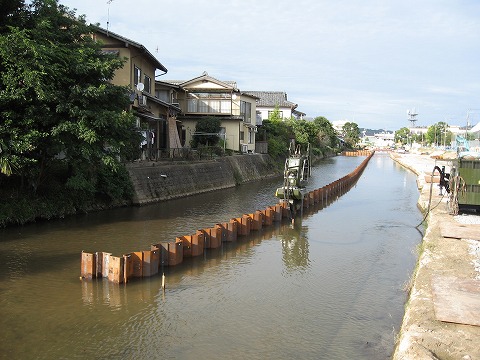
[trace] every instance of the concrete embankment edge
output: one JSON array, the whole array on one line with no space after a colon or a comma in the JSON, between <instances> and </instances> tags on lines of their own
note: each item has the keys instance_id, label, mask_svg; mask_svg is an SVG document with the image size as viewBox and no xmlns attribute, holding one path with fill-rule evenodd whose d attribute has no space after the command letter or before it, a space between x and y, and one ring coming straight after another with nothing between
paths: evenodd
<instances>
[{"instance_id":1,"label":"concrete embankment edge","mask_svg":"<svg viewBox=\"0 0 480 360\"><path fill-rule=\"evenodd\" d=\"M408 359L480 359L480 348L477 343L480 338L480 327L476 326L440 321L436 319L432 281L435 276L450 276L463 279L474 279L478 277L478 273L475 268L476 256L471 248L479 245L473 240L448 238L441 236L441 226L446 226L455 222L453 216L448 214L446 198L439 195L438 184L434 184L432 190L429 183L425 183L425 175L430 173L435 165L435 161L430 158L411 155L407 156L392 155L393 159L401 165L413 171L418 177L417 184L420 192L418 206L426 215L427 224L422 242L419 247L419 256L414 274L412 275L409 294L405 309L405 313L393 356L393 360Z\"/></svg>"},{"instance_id":2,"label":"concrete embankment edge","mask_svg":"<svg viewBox=\"0 0 480 360\"><path fill-rule=\"evenodd\" d=\"M236 156L222 157L215 160L186 163L152 162L133 164L127 166L135 191L133 202L136 206L203 193L211 191L233 187L237 185L267 178L282 176L282 171L267 154L250 154Z\"/></svg>"}]
</instances>

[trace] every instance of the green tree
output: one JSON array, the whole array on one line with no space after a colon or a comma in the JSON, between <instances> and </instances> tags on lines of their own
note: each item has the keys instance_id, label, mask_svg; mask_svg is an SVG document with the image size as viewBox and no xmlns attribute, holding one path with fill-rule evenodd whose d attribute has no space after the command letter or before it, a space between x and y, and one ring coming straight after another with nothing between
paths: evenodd
<instances>
[{"instance_id":1,"label":"green tree","mask_svg":"<svg viewBox=\"0 0 480 360\"><path fill-rule=\"evenodd\" d=\"M395 143L400 143L403 145L407 144L411 135L409 128L405 127L404 127L396 131L395 132L394 139Z\"/></svg>"},{"instance_id":2,"label":"green tree","mask_svg":"<svg viewBox=\"0 0 480 360\"><path fill-rule=\"evenodd\" d=\"M271 122L278 122L283 121L283 119L280 115L280 112L279 107L277 104L272 112L269 112L268 119Z\"/></svg>"},{"instance_id":3,"label":"green tree","mask_svg":"<svg viewBox=\"0 0 480 360\"><path fill-rule=\"evenodd\" d=\"M352 148L353 148L357 145L360 140L360 132L359 128L357 124L352 122L346 122L342 128L342 135L343 137L345 142Z\"/></svg>"},{"instance_id":4,"label":"green tree","mask_svg":"<svg viewBox=\"0 0 480 360\"><path fill-rule=\"evenodd\" d=\"M313 122L316 126L318 130L317 135L320 147L324 147L326 148L333 149L338 146L339 140L336 132L331 123L327 118L321 116L315 118Z\"/></svg>"},{"instance_id":5,"label":"green tree","mask_svg":"<svg viewBox=\"0 0 480 360\"><path fill-rule=\"evenodd\" d=\"M2 162L10 165L10 173L19 180L19 185L27 184L34 193L47 181L53 167L63 164L68 170L64 179L66 187L87 196L92 196L97 192L108 193L108 189L102 188L102 177L109 172L113 173L123 169L119 159L140 142L140 134L135 128L135 117L127 110L129 103L127 89L110 83L115 71L123 66L124 59L101 52L101 45L88 36L95 28L86 25L84 17L76 18L74 12L59 4L57 0L34 0L28 5L18 2L22 7L9 10L16 18L17 23L1 29L0 38L0 132L0 142L2 146Z\"/></svg>"},{"instance_id":6,"label":"green tree","mask_svg":"<svg viewBox=\"0 0 480 360\"><path fill-rule=\"evenodd\" d=\"M270 114L270 120L264 120L262 126L261 133L264 134L268 142L269 154L277 158L282 158L288 154L289 145L292 140L299 144L305 145L309 142L313 154L320 155L336 151L339 144L339 141L336 132L329 120L323 117L318 117L312 121L302 120L292 118L287 120L283 120L276 116L275 111Z\"/></svg>"},{"instance_id":7,"label":"green tree","mask_svg":"<svg viewBox=\"0 0 480 360\"><path fill-rule=\"evenodd\" d=\"M197 121L194 137L193 135L191 146L195 149L199 145L214 146L218 143L220 139L218 135L221 129L221 122L219 118L215 117L207 117L201 118Z\"/></svg>"},{"instance_id":8,"label":"green tree","mask_svg":"<svg viewBox=\"0 0 480 360\"><path fill-rule=\"evenodd\" d=\"M294 138L293 130L291 128L286 122L282 121L277 118L273 118L268 120L264 120L262 126L263 131L266 135L266 137L268 144L268 151L270 155L274 158L281 158L287 155L288 153L290 141Z\"/></svg>"},{"instance_id":9,"label":"green tree","mask_svg":"<svg viewBox=\"0 0 480 360\"><path fill-rule=\"evenodd\" d=\"M451 145L451 133L448 129L448 124L444 122L439 122L433 125L428 128L425 136L427 143L432 144L436 146L441 145Z\"/></svg>"},{"instance_id":10,"label":"green tree","mask_svg":"<svg viewBox=\"0 0 480 360\"><path fill-rule=\"evenodd\" d=\"M319 139L318 137L319 129L316 123L309 121L292 118L287 121L287 123L292 129L295 136L295 139L298 144L305 145L309 144L313 147L319 147Z\"/></svg>"}]
</instances>

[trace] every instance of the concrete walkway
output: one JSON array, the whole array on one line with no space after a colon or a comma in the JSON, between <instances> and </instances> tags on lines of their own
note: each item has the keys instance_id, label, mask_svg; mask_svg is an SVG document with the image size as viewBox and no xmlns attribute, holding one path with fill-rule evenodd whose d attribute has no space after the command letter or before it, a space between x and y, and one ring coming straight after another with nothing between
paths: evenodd
<instances>
[{"instance_id":1,"label":"concrete walkway","mask_svg":"<svg viewBox=\"0 0 480 360\"><path fill-rule=\"evenodd\" d=\"M480 215L449 215L448 194L440 196L438 185L425 182L425 175L431 175L435 165L449 167L448 162L438 161L427 155L405 154L392 154L392 158L418 175L417 183L420 193L418 204L426 218L425 224L419 229L425 230L424 240L419 247L418 263L409 285L410 290L403 321L393 359L480 359ZM467 233L469 238L462 238Z\"/></svg>"}]
</instances>

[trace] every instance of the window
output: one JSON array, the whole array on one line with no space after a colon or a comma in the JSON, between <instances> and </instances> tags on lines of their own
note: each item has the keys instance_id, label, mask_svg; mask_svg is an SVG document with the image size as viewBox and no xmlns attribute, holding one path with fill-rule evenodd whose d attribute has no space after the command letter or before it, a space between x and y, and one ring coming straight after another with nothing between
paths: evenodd
<instances>
[{"instance_id":1,"label":"window","mask_svg":"<svg viewBox=\"0 0 480 360\"><path fill-rule=\"evenodd\" d=\"M240 108L240 114L243 118L246 123L251 123L251 103L243 101L241 101Z\"/></svg>"},{"instance_id":2,"label":"window","mask_svg":"<svg viewBox=\"0 0 480 360\"><path fill-rule=\"evenodd\" d=\"M202 99L198 101L198 112L203 113L208 113L209 111L208 101Z\"/></svg>"},{"instance_id":3,"label":"window","mask_svg":"<svg viewBox=\"0 0 480 360\"><path fill-rule=\"evenodd\" d=\"M151 93L151 78L149 76L145 75L144 78L144 91L149 92L147 93Z\"/></svg>"},{"instance_id":4,"label":"window","mask_svg":"<svg viewBox=\"0 0 480 360\"><path fill-rule=\"evenodd\" d=\"M226 114L230 114L232 112L232 108L231 103L230 101L221 101L220 107L221 106L220 112Z\"/></svg>"},{"instance_id":5,"label":"window","mask_svg":"<svg viewBox=\"0 0 480 360\"><path fill-rule=\"evenodd\" d=\"M197 112L197 99L189 99L188 102L188 111L189 113L193 113Z\"/></svg>"},{"instance_id":6,"label":"window","mask_svg":"<svg viewBox=\"0 0 480 360\"><path fill-rule=\"evenodd\" d=\"M210 112L217 113L221 112L220 111L221 104L220 101L215 101L211 100L209 103L210 105L210 109L209 107Z\"/></svg>"},{"instance_id":7,"label":"window","mask_svg":"<svg viewBox=\"0 0 480 360\"><path fill-rule=\"evenodd\" d=\"M134 85L136 86L141 80L141 69L136 66L134 66Z\"/></svg>"},{"instance_id":8,"label":"window","mask_svg":"<svg viewBox=\"0 0 480 360\"><path fill-rule=\"evenodd\" d=\"M253 129L249 129L248 134L248 143L251 144L255 141L253 141L254 137L254 133Z\"/></svg>"},{"instance_id":9,"label":"window","mask_svg":"<svg viewBox=\"0 0 480 360\"><path fill-rule=\"evenodd\" d=\"M244 132L242 131L241 130L239 135L240 141L244 141Z\"/></svg>"},{"instance_id":10,"label":"window","mask_svg":"<svg viewBox=\"0 0 480 360\"><path fill-rule=\"evenodd\" d=\"M189 93L187 100L188 108L188 112L193 113L212 113L231 114L231 101L229 98L225 99L230 94L218 93Z\"/></svg>"},{"instance_id":11,"label":"window","mask_svg":"<svg viewBox=\"0 0 480 360\"><path fill-rule=\"evenodd\" d=\"M169 102L169 92L166 90L160 90L156 91L156 97L161 100L167 102Z\"/></svg>"}]
</instances>

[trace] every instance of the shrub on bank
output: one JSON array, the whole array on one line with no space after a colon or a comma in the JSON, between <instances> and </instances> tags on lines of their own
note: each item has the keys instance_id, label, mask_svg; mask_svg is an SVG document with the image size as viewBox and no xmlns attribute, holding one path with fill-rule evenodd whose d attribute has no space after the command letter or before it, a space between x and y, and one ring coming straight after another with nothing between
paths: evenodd
<instances>
[{"instance_id":1,"label":"shrub on bank","mask_svg":"<svg viewBox=\"0 0 480 360\"><path fill-rule=\"evenodd\" d=\"M100 209L104 209L129 204L133 196L134 191L127 169L122 166L115 172L105 167L99 170L96 181L91 184L91 192L84 186L75 187L72 183L63 184L62 180L65 176L65 169L57 168L51 170L48 183L35 192L26 188L15 186L16 182L9 182L5 181L2 185L0 208L0 228L13 225L22 225L39 220L48 220Z\"/></svg>"},{"instance_id":2,"label":"shrub on bank","mask_svg":"<svg viewBox=\"0 0 480 360\"><path fill-rule=\"evenodd\" d=\"M0 227L4 227L12 225L21 225L38 220L47 220L55 218L59 218L76 213L76 209L72 202L68 199L67 194L59 194L55 196L41 197L36 198L29 196L24 196L24 195L8 199L0 204Z\"/></svg>"}]
</instances>

